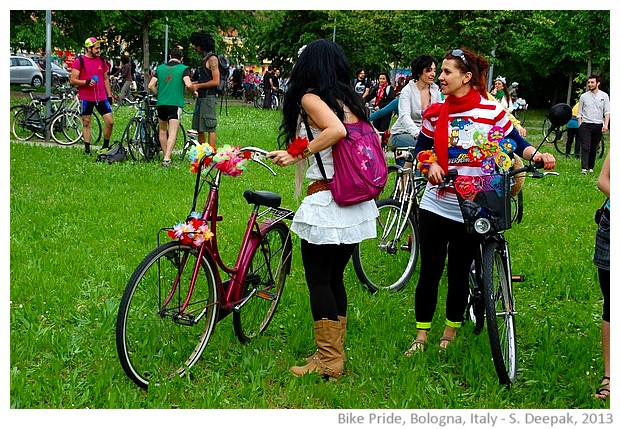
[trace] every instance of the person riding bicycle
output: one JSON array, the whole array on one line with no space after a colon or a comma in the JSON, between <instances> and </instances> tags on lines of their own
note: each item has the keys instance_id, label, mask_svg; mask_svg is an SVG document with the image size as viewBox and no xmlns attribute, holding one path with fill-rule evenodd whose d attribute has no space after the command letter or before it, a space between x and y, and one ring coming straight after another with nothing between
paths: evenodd
<instances>
[{"instance_id":1,"label":"person riding bicycle","mask_svg":"<svg viewBox=\"0 0 620 429\"><path fill-rule=\"evenodd\" d=\"M448 286L445 327L438 346L445 350L455 338L457 330L462 325L469 288L469 272L480 238L466 233L458 200L452 188L438 190L437 185L441 184L449 168L458 170L458 174L475 178L491 174L497 169L510 167L512 163L508 153L513 152L527 160L543 161L545 170L555 168L555 158L550 154L537 152L536 148L523 139L510 121L505 110L496 101L487 99L486 80L489 63L485 58L467 49L454 49L446 54L442 63L439 81L445 101L428 106L423 115L422 127L415 151L415 155L426 155L428 183L420 204L419 219L421 266L415 297L415 308L417 336L404 355L411 356L416 350L426 350L427 336L436 308L439 283L448 257Z\"/></svg>"},{"instance_id":2,"label":"person riding bicycle","mask_svg":"<svg viewBox=\"0 0 620 429\"><path fill-rule=\"evenodd\" d=\"M103 135L104 139L102 149L108 149L114 123L111 104L112 94L109 78L109 65L100 55L101 49L100 43L96 37L88 37L84 43L85 54L76 59L71 72L70 83L78 87L78 96L81 102L81 111L83 127L83 135L85 150L85 154L90 155L91 129L91 117L95 107L103 119L105 124Z\"/></svg>"}]
</instances>

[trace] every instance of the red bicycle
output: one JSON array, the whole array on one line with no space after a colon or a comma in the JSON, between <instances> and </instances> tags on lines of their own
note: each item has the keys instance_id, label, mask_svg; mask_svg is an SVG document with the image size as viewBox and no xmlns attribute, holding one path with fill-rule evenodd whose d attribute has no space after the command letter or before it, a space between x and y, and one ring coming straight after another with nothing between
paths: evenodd
<instances>
[{"instance_id":1,"label":"red bicycle","mask_svg":"<svg viewBox=\"0 0 620 429\"><path fill-rule=\"evenodd\" d=\"M217 323L229 314L233 314L234 331L241 342L246 342L264 331L273 317L282 294L286 278L290 271L292 248L289 226L283 221L292 219L294 211L280 207L281 197L273 192L250 190L244 191L244 199L253 206L234 266L226 266L219 253L217 238L217 223L223 219L218 213L219 194L222 175L232 175L224 168L227 162L215 162L214 152L201 158L197 165L197 175L192 210L186 221L171 228L163 228L158 237L158 247L148 254L133 273L127 285L120 303L116 327L116 343L120 362L127 376L139 386L146 389L150 383L161 383L174 377L186 375L202 354ZM246 147L233 152L237 158L256 162L276 174L263 160L267 151L254 147ZM195 208L200 191L205 181L210 187L202 214L196 213ZM160 245L161 232L177 239Z\"/></svg>"}]
</instances>

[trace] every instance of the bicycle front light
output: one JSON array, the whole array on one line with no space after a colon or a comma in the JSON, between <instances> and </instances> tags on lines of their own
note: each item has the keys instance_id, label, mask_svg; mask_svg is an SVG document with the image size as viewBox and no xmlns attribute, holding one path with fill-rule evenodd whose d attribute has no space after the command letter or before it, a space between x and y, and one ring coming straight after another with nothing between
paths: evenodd
<instances>
[{"instance_id":1,"label":"bicycle front light","mask_svg":"<svg viewBox=\"0 0 620 429\"><path fill-rule=\"evenodd\" d=\"M477 233L482 234L486 234L491 228L491 223L489 219L487 218L478 218L474 223L474 229Z\"/></svg>"}]
</instances>

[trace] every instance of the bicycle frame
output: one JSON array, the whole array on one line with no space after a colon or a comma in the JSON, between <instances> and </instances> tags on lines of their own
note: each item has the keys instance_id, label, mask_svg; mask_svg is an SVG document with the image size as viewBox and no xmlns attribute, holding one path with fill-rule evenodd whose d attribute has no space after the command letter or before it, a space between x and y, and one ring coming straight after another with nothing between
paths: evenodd
<instances>
[{"instance_id":1,"label":"bicycle frame","mask_svg":"<svg viewBox=\"0 0 620 429\"><path fill-rule=\"evenodd\" d=\"M254 294L242 298L242 287L246 282L247 267L254 252L259 246L264 235L263 231L283 219L292 219L293 212L287 209L269 206L264 212L259 212L260 204L253 202L254 206L249 217L234 266L228 266L223 260L220 253L217 240L217 223L223 220L222 216L218 214L219 202L219 191L222 173L218 170L211 181L205 179L210 186L209 193L202 212L202 219L207 222L213 235L210 240L205 240L198 249L197 261L193 269L189 289L185 300L179 311L179 317L183 317L191 299L195 284L201 268L200 261L206 258L214 262L219 269L214 272L218 289L218 294L222 299L216 303L223 313L219 316L220 320L231 311L239 311L242 307ZM164 309L175 294L179 279L177 278L170 293L163 304ZM259 223L259 218L267 212L275 212L278 217ZM230 276L230 281L222 281L220 270ZM195 189L198 190L201 173L199 170ZM181 267L184 267L186 261L181 261ZM207 175L214 169L212 165Z\"/></svg>"}]
</instances>

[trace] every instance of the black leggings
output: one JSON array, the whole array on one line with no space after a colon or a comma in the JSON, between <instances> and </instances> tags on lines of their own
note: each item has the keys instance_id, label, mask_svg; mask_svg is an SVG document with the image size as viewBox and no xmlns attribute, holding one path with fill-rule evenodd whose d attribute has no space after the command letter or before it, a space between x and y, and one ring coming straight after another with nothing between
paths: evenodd
<instances>
[{"instance_id":1,"label":"black leggings","mask_svg":"<svg viewBox=\"0 0 620 429\"><path fill-rule=\"evenodd\" d=\"M480 241L478 237L471 234L467 234L463 223L448 219L426 210L420 210L420 250L421 266L420 275L415 294L415 312L418 329L429 329L436 309L439 284L445 267L446 255L448 259L447 269L448 287L446 303L446 320L456 325L460 324L463 320L469 289L469 272Z\"/></svg>"},{"instance_id":2,"label":"black leggings","mask_svg":"<svg viewBox=\"0 0 620 429\"><path fill-rule=\"evenodd\" d=\"M305 240L301 240L301 251L305 274L310 296L310 304L313 320L318 321L324 318L337 321L339 316L346 317L347 297L343 279L345 268L355 248L355 244L343 244L337 245L333 244L319 245L309 243Z\"/></svg>"},{"instance_id":3,"label":"black leggings","mask_svg":"<svg viewBox=\"0 0 620 429\"><path fill-rule=\"evenodd\" d=\"M604 298L604 302L603 313L602 317L603 321L610 322L610 270L607 270L599 268L598 270L600 287Z\"/></svg>"}]
</instances>

